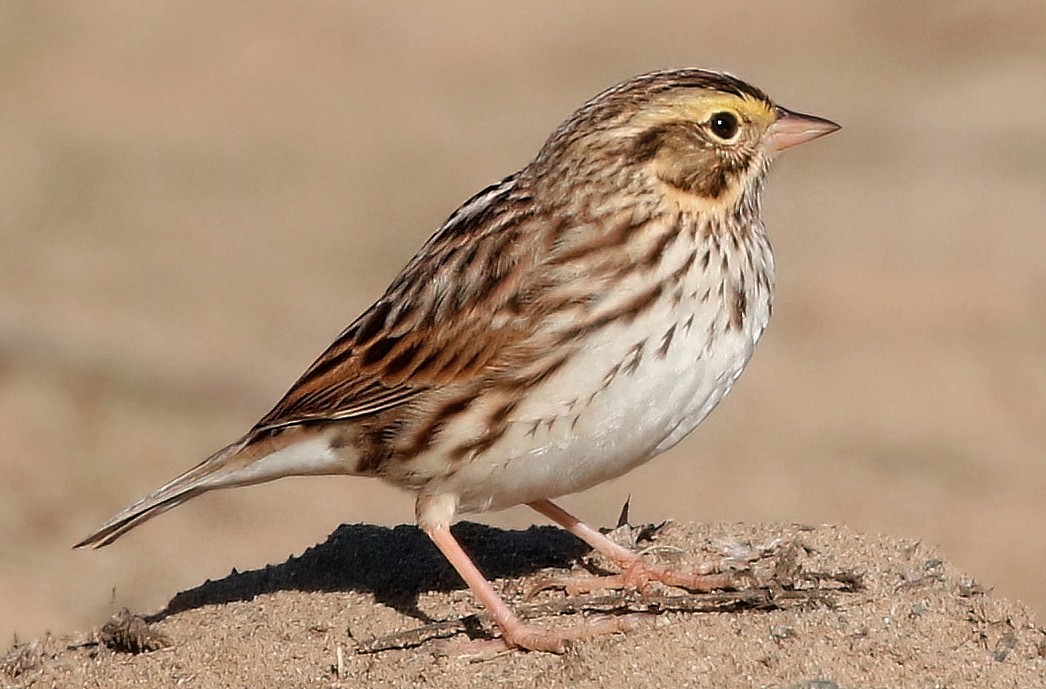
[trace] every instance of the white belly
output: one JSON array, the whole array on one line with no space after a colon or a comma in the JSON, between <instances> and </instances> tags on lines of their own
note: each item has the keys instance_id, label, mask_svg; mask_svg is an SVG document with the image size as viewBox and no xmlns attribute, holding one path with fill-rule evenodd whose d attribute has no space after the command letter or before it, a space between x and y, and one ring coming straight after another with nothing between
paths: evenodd
<instances>
[{"instance_id":1,"label":"white belly","mask_svg":"<svg viewBox=\"0 0 1046 689\"><path fill-rule=\"evenodd\" d=\"M676 303L669 292L661 296L656 304L631 322L606 326L588 348L574 354L566 365L528 396L513 413L510 427L494 446L453 474L427 487L425 491L455 493L461 513L498 509L582 490L623 474L677 443L698 425L730 389L748 361L769 317L769 291L746 289L748 310L740 328L729 328L729 315L716 295L701 301L708 282L697 277L685 286L684 298ZM671 341L664 347L670 329Z\"/></svg>"}]
</instances>

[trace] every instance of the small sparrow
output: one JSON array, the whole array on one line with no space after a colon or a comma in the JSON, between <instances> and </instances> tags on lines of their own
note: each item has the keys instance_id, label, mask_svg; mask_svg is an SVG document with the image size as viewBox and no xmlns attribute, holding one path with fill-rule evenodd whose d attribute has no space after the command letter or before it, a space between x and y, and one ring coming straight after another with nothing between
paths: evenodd
<instances>
[{"instance_id":1,"label":"small sparrow","mask_svg":"<svg viewBox=\"0 0 1046 689\"><path fill-rule=\"evenodd\" d=\"M449 528L457 516L526 504L580 538L622 568L628 583L657 581L699 589L722 585L723 578L702 570L676 572L649 564L549 501L622 475L680 442L712 411L740 376L770 318L774 284L773 256L760 214L760 195L771 160L780 151L836 131L838 124L778 107L763 92L732 76L697 68L647 73L607 89L584 104L554 132L529 165L466 200L422 247L377 301L354 321L247 434L115 516L77 546L105 546L135 526L204 492L292 476L341 474L378 477L416 493L416 520L494 618L506 646L562 653L569 640L620 629L612 620L597 620L560 630L524 623L504 602L455 539Z\"/></svg>"}]
</instances>

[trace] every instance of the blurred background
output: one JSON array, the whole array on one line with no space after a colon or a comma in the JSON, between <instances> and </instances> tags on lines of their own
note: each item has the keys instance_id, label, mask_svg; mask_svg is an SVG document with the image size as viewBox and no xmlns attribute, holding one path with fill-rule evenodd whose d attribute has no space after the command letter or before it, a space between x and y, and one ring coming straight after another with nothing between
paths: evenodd
<instances>
[{"instance_id":1,"label":"blurred background","mask_svg":"<svg viewBox=\"0 0 1046 689\"><path fill-rule=\"evenodd\" d=\"M781 104L842 122L842 132L782 156L772 173L764 208L780 267L775 318L754 360L731 396L694 435L667 455L616 481L563 501L595 525L610 525L629 494L634 522L666 519L835 523L929 542L980 582L1046 613L1046 236L1046 3L692 3L541 0L524 3L3 3L0 7L0 639L9 640L97 625L114 609L156 610L179 591L230 572L279 562L324 539L340 522L403 523L414 517L411 497L370 479L298 479L199 498L99 552L72 552L69 547L121 508L246 431L348 322L375 299L422 242L462 200L529 161L553 128L594 93L641 71L687 64L729 70L766 90ZM541 518L522 507L483 519L519 528Z\"/></svg>"}]
</instances>

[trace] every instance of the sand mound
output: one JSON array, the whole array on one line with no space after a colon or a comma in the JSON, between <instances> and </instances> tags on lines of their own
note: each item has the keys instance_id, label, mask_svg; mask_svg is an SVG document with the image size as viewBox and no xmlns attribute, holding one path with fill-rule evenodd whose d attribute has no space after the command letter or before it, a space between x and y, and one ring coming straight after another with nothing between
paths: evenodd
<instances>
[{"instance_id":1,"label":"sand mound","mask_svg":"<svg viewBox=\"0 0 1046 689\"><path fill-rule=\"evenodd\" d=\"M645 594L593 593L572 596L548 589L524 601L524 593L552 574L599 569L601 564L570 536L550 527L511 532L464 522L454 532L515 606L545 625L567 625L575 615L636 613L633 631L577 643L563 656L515 652L467 658L459 653L466 638L489 634L488 622L433 546L413 527L341 526L327 541L282 564L230 576L175 595L165 610L151 615L122 614L92 632L48 637L13 648L0 667L4 687L165 686L217 687L392 686L475 687L535 685L545 687L661 686L670 687L1041 687L1046 686L1046 634L1022 604L996 598L919 543L854 533L842 527L718 524L623 528L614 533L667 562L729 557L748 563L759 585L747 591L701 596L668 589Z\"/></svg>"}]
</instances>

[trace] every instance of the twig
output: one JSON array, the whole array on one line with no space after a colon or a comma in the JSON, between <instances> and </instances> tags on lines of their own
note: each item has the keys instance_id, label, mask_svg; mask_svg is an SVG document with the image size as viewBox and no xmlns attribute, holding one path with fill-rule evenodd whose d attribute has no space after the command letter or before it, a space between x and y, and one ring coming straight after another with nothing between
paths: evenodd
<instances>
[{"instance_id":1,"label":"twig","mask_svg":"<svg viewBox=\"0 0 1046 689\"><path fill-rule=\"evenodd\" d=\"M732 592L702 593L663 595L618 594L612 595L583 595L518 607L516 612L524 619L590 612L617 615L637 613L660 614L671 612L696 613L725 612L747 609L768 611L811 603L825 603L839 590L785 590L766 587ZM478 613L460 619L435 622L414 629L362 641L357 648L358 653L369 653L417 647L430 640L447 638L463 632L473 635L492 626L492 619L485 613Z\"/></svg>"}]
</instances>

